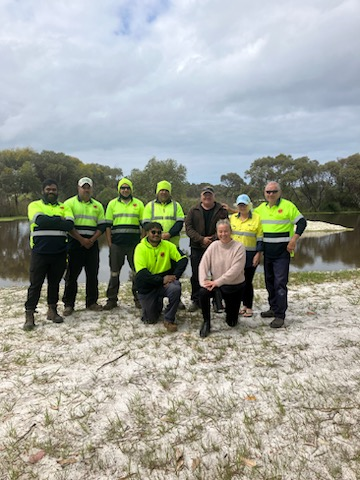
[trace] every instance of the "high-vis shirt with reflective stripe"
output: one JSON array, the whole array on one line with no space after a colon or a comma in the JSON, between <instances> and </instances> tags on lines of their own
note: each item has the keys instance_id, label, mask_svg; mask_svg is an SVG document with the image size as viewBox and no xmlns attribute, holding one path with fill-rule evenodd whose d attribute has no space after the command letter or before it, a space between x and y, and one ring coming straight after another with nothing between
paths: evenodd
<instances>
[{"instance_id":1,"label":"high-vis shirt with reflective stripe","mask_svg":"<svg viewBox=\"0 0 360 480\"><path fill-rule=\"evenodd\" d=\"M81 201L78 195L77 195L68 199L63 203L70 208L74 217L75 229L83 236L91 238L96 231L96 230L105 231L106 225L104 209L100 202L92 198L87 202Z\"/></svg>"},{"instance_id":2,"label":"high-vis shirt with reflective stripe","mask_svg":"<svg viewBox=\"0 0 360 480\"><path fill-rule=\"evenodd\" d=\"M134 197L132 197L130 202L126 203L119 197L110 201L107 207L105 216L107 227L111 228L112 243L119 245L137 244L140 240L141 226L142 216L143 218L144 205L142 201Z\"/></svg>"},{"instance_id":3,"label":"high-vis shirt with reflective stripe","mask_svg":"<svg viewBox=\"0 0 360 480\"><path fill-rule=\"evenodd\" d=\"M263 238L263 232L259 215L251 211L251 216L245 220L241 219L238 213L233 214L230 218L230 222L232 230L232 238L237 241L241 242L245 247L247 251L257 251L258 242L262 242Z\"/></svg>"},{"instance_id":4,"label":"high-vis shirt with reflective stripe","mask_svg":"<svg viewBox=\"0 0 360 480\"><path fill-rule=\"evenodd\" d=\"M156 200L153 200L146 205L144 210L143 219L143 223L153 222L157 222L161 224L164 232L169 232L170 230L176 222L181 221L183 222L185 218L183 210L181 206L178 202L172 200L166 204L160 202ZM173 243L178 247L179 243L180 236L178 235L173 237L168 240Z\"/></svg>"},{"instance_id":5,"label":"high-vis shirt with reflective stripe","mask_svg":"<svg viewBox=\"0 0 360 480\"><path fill-rule=\"evenodd\" d=\"M38 253L45 254L55 254L65 251L67 242L67 232L74 227L74 219L70 208L59 202L55 204L46 203L42 200L37 200L30 203L28 207L28 216L30 223L30 245L32 249Z\"/></svg>"}]
</instances>

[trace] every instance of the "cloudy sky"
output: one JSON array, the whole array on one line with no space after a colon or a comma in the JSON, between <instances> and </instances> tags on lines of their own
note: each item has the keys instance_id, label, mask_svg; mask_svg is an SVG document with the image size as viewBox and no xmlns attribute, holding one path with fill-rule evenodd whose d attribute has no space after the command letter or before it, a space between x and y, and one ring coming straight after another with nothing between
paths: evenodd
<instances>
[{"instance_id":1,"label":"cloudy sky","mask_svg":"<svg viewBox=\"0 0 360 480\"><path fill-rule=\"evenodd\" d=\"M30 146L37 151L52 150L76 156L86 163L94 162L119 167L128 175L132 168L142 168L154 156L161 161L170 157L187 167L189 181L219 183L221 174L232 172L243 173L257 157L286 153L294 157L305 156L324 162L347 156L360 151L360 0L56 0L0 0L0 65L0 149Z\"/></svg>"}]
</instances>

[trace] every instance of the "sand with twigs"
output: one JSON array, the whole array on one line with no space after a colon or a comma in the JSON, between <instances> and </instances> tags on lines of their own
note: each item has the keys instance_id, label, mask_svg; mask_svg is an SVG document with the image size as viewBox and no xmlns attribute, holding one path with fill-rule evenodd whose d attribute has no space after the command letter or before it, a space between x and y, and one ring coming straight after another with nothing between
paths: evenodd
<instances>
[{"instance_id":1,"label":"sand with twigs","mask_svg":"<svg viewBox=\"0 0 360 480\"><path fill-rule=\"evenodd\" d=\"M110 312L87 312L84 307L84 292L81 286L75 314L59 326L45 320L46 306L43 294L36 317L38 326L34 332L26 333L22 330L25 288L5 288L1 290L0 307L2 314L1 344L0 425L0 479L69 479L73 480L128 479L204 479L208 480L245 479L329 479L354 480L360 478L360 308L358 280L296 286L289 286L289 307L285 328L273 331L259 313L267 307L265 290L257 289L253 318L239 319L239 325L232 329L225 324L223 314L214 315L211 335L206 340L199 337L200 313L179 312L177 333L167 333L162 324L144 325L131 301L130 284L122 284L120 307ZM183 296L185 304L190 304L189 281L183 280ZM105 296L106 284L101 286L101 301Z\"/></svg>"}]
</instances>

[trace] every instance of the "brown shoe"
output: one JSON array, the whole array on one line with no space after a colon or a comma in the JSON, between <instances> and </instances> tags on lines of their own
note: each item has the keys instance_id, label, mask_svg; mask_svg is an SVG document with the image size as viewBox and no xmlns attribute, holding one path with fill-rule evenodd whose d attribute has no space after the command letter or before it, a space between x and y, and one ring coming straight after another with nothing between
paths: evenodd
<instances>
[{"instance_id":1,"label":"brown shoe","mask_svg":"<svg viewBox=\"0 0 360 480\"><path fill-rule=\"evenodd\" d=\"M57 306L55 305L48 305L47 319L55 323L63 323L63 317L60 316L57 311Z\"/></svg>"},{"instance_id":2,"label":"brown shoe","mask_svg":"<svg viewBox=\"0 0 360 480\"><path fill-rule=\"evenodd\" d=\"M32 311L26 311L25 314L25 322L23 328L26 331L30 331L34 329L36 325L35 326L34 316L34 312Z\"/></svg>"},{"instance_id":3,"label":"brown shoe","mask_svg":"<svg viewBox=\"0 0 360 480\"><path fill-rule=\"evenodd\" d=\"M65 306L63 313L64 316L68 316L72 315L73 311L74 313L74 308L71 306Z\"/></svg>"},{"instance_id":4,"label":"brown shoe","mask_svg":"<svg viewBox=\"0 0 360 480\"><path fill-rule=\"evenodd\" d=\"M176 332L178 328L176 324L171 322L164 321L164 326L168 332Z\"/></svg>"},{"instance_id":5,"label":"brown shoe","mask_svg":"<svg viewBox=\"0 0 360 480\"><path fill-rule=\"evenodd\" d=\"M87 309L93 311L98 312L103 310L103 306L96 303L93 304L87 307Z\"/></svg>"}]
</instances>

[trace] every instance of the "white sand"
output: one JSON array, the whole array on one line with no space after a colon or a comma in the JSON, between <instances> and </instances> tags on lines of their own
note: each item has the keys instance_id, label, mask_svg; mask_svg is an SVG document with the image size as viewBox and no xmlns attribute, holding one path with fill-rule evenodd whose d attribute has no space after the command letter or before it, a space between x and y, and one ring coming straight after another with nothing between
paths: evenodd
<instances>
[{"instance_id":1,"label":"white sand","mask_svg":"<svg viewBox=\"0 0 360 480\"><path fill-rule=\"evenodd\" d=\"M229 479L330 479L353 480L360 478L360 332L359 325L360 313L359 282L343 281L290 288L286 328L272 331L258 313L267 308L265 290L256 290L255 317L241 320L234 330L226 326L223 315L214 315L212 334L204 340L198 334L201 318L199 313L181 312L178 317L179 332L168 334L161 325L142 325L138 312L129 300L130 285L121 286L121 307L111 312L92 313L84 310L83 288L79 293L78 311L59 326L45 320L46 307L43 295L37 314L38 329L30 333L23 332L23 305L26 294L25 288L3 288L0 297L2 320L1 340L0 429L0 479L7 479L186 479L224 480ZM184 300L189 303L189 283L184 281ZM106 285L101 285L103 300Z\"/></svg>"}]
</instances>

